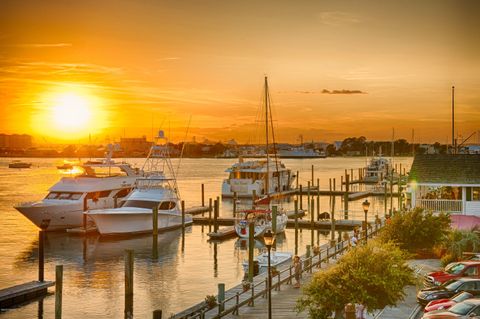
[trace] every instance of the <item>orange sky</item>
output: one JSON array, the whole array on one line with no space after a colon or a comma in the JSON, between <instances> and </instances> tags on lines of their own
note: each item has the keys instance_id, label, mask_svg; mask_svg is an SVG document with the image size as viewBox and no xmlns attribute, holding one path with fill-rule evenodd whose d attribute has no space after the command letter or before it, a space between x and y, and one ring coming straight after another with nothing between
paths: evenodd
<instances>
[{"instance_id":1,"label":"orange sky","mask_svg":"<svg viewBox=\"0 0 480 319\"><path fill-rule=\"evenodd\" d=\"M457 133L464 137L480 129L480 35L479 2L474 0L372 1L302 1L280 0L197 1L123 0L85 1L4 1L0 3L0 133L32 133L38 142L63 140L86 141L90 132L100 143L108 136L113 140L123 136L151 135L152 125L169 131L174 141L183 140L190 117L189 138L220 140L236 139L243 142L255 140L255 118L260 106L264 73L268 74L274 110L277 140L295 143L301 133L305 140L330 141L362 135L370 139L390 139L393 126L397 136L409 139L414 128L416 141L450 141L450 87L456 85ZM66 119L63 125L55 121L56 99L69 94L76 94L89 104L89 122L81 125ZM338 90L341 94L321 93L325 90Z\"/></svg>"}]
</instances>

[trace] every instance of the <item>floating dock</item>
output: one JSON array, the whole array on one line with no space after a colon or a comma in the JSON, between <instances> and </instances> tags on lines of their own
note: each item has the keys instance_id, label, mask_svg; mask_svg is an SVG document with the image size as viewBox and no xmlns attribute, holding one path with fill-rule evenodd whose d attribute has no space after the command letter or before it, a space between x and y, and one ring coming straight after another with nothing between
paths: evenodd
<instances>
[{"instance_id":1,"label":"floating dock","mask_svg":"<svg viewBox=\"0 0 480 319\"><path fill-rule=\"evenodd\" d=\"M48 287L54 286L56 282L50 281L34 281L18 285L0 290L0 308L6 308L14 306L47 294L48 290Z\"/></svg>"}]
</instances>

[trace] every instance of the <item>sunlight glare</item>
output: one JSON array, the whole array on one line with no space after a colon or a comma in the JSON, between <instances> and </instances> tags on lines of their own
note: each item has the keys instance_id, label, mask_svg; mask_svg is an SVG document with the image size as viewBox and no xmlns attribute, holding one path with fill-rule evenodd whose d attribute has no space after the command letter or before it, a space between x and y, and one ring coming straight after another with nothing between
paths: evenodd
<instances>
[{"instance_id":1,"label":"sunlight glare","mask_svg":"<svg viewBox=\"0 0 480 319\"><path fill-rule=\"evenodd\" d=\"M91 112L88 100L84 97L74 93L66 93L59 95L55 98L52 113L54 121L57 127L64 129L69 129L73 128L78 129L83 129L88 123L91 117Z\"/></svg>"}]
</instances>

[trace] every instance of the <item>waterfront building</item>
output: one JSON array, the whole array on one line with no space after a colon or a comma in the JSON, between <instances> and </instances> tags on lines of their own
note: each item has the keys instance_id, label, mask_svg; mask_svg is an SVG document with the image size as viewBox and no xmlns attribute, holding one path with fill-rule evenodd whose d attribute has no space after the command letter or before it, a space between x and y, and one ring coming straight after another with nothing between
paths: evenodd
<instances>
[{"instance_id":1,"label":"waterfront building","mask_svg":"<svg viewBox=\"0 0 480 319\"><path fill-rule=\"evenodd\" d=\"M415 156L409 176L407 197L408 195L410 198L411 207L418 207L437 212L443 211L454 214L473 215L480 216L480 154L429 154Z\"/></svg>"},{"instance_id":2,"label":"waterfront building","mask_svg":"<svg viewBox=\"0 0 480 319\"><path fill-rule=\"evenodd\" d=\"M14 134L10 135L6 134L0 134L0 148L9 149L27 149L31 147L32 147L33 141L32 136L25 134Z\"/></svg>"},{"instance_id":3,"label":"waterfront building","mask_svg":"<svg viewBox=\"0 0 480 319\"><path fill-rule=\"evenodd\" d=\"M146 156L152 144L152 142L147 141L146 137L144 135L143 137L135 138L121 138L119 144L125 155L130 156L142 156L142 155Z\"/></svg>"}]
</instances>

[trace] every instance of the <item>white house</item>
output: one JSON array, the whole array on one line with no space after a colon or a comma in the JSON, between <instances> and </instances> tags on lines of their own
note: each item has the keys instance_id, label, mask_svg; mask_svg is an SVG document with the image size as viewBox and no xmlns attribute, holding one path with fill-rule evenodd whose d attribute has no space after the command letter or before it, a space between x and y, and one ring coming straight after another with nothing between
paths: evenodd
<instances>
[{"instance_id":1,"label":"white house","mask_svg":"<svg viewBox=\"0 0 480 319\"><path fill-rule=\"evenodd\" d=\"M472 215L480 216L480 154L460 154L456 155L448 154L430 154L428 155L416 155L413 162L409 176L408 189L410 193L412 207L420 207L434 211L441 211L459 214Z\"/></svg>"}]
</instances>

